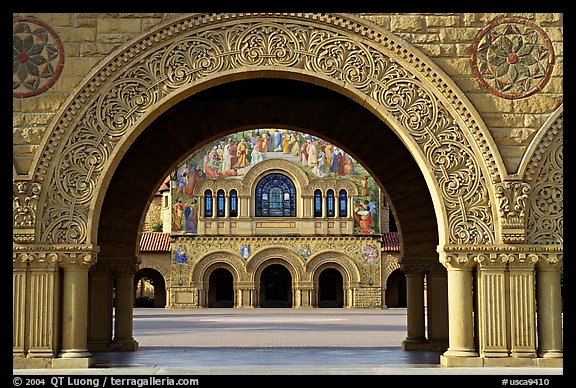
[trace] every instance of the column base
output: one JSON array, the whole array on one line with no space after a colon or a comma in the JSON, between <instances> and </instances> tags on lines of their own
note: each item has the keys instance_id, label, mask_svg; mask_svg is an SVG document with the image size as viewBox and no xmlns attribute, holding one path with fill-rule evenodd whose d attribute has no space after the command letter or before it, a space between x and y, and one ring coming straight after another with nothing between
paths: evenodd
<instances>
[{"instance_id":1,"label":"column base","mask_svg":"<svg viewBox=\"0 0 576 388\"><path fill-rule=\"evenodd\" d=\"M442 367L483 367L483 362L481 358L477 356L476 357L472 356L453 356L444 354L440 356L440 363Z\"/></svg>"},{"instance_id":2,"label":"column base","mask_svg":"<svg viewBox=\"0 0 576 388\"><path fill-rule=\"evenodd\" d=\"M412 338L406 338L402 343L402 349L406 351L427 351L431 350L431 345L430 341L425 338L418 339Z\"/></svg>"},{"instance_id":3,"label":"column base","mask_svg":"<svg viewBox=\"0 0 576 388\"><path fill-rule=\"evenodd\" d=\"M517 368L528 367L535 368L540 367L563 368L563 358L551 358L547 359L543 358L526 358L504 357L470 357L446 356L445 354L440 356L440 363L442 367L487 367L491 368L498 367L512 367Z\"/></svg>"},{"instance_id":4,"label":"column base","mask_svg":"<svg viewBox=\"0 0 576 388\"><path fill-rule=\"evenodd\" d=\"M563 352L561 351L552 350L550 351L542 351L538 352L538 357L543 358L563 358Z\"/></svg>"},{"instance_id":5,"label":"column base","mask_svg":"<svg viewBox=\"0 0 576 388\"><path fill-rule=\"evenodd\" d=\"M91 357L93 355L85 348L81 348L83 349L66 349L61 352L58 357L61 358L66 359L87 358Z\"/></svg>"},{"instance_id":6,"label":"column base","mask_svg":"<svg viewBox=\"0 0 576 388\"><path fill-rule=\"evenodd\" d=\"M116 351L135 351L137 350L139 345L137 341L132 338L133 339L114 339L111 345L111 348Z\"/></svg>"},{"instance_id":7,"label":"column base","mask_svg":"<svg viewBox=\"0 0 576 388\"><path fill-rule=\"evenodd\" d=\"M70 369L89 368L95 364L95 357L91 356L92 357L68 358L56 358L52 360L52 369Z\"/></svg>"}]
</instances>

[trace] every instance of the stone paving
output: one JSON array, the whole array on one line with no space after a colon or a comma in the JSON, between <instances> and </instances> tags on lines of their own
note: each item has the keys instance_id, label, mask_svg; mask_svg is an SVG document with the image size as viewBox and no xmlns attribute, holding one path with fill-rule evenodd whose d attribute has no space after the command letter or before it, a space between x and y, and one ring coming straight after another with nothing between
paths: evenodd
<instances>
[{"instance_id":1,"label":"stone paving","mask_svg":"<svg viewBox=\"0 0 576 388\"><path fill-rule=\"evenodd\" d=\"M120 375L352 375L505 375L543 376L563 375L563 368L444 368L439 365L439 352L403 351L400 344L406 335L406 309L205 309L154 309L139 308L134 310L134 337L140 344L136 352L95 352L96 362L93 368L62 370L14 370L14 374L60 375L65 374Z\"/></svg>"}]
</instances>

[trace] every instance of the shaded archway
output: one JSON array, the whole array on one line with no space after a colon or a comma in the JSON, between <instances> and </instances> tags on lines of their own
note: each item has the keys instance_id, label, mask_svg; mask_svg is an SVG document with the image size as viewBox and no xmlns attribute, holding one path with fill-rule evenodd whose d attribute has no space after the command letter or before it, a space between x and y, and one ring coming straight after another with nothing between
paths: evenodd
<instances>
[{"instance_id":1,"label":"shaded archway","mask_svg":"<svg viewBox=\"0 0 576 388\"><path fill-rule=\"evenodd\" d=\"M260 291L261 295L260 302L260 307L271 308L287 308L292 307L292 277L289 270L283 264L270 264L263 270L260 276Z\"/></svg>"},{"instance_id":2,"label":"shaded archway","mask_svg":"<svg viewBox=\"0 0 576 388\"><path fill-rule=\"evenodd\" d=\"M134 276L134 289L135 291L139 289L139 284L143 279L147 279L150 283L153 288L152 305L151 307L162 308L166 307L166 283L164 278L160 272L152 268L144 268L139 270L138 270ZM137 298L144 295L137 292L134 296Z\"/></svg>"},{"instance_id":3,"label":"shaded archway","mask_svg":"<svg viewBox=\"0 0 576 388\"><path fill-rule=\"evenodd\" d=\"M386 283L385 303L387 307L407 307L407 301L406 278L404 274L401 269L395 269L388 277Z\"/></svg>"},{"instance_id":4,"label":"shaded archway","mask_svg":"<svg viewBox=\"0 0 576 388\"><path fill-rule=\"evenodd\" d=\"M319 274L319 280L318 307L333 308L342 308L344 303L343 279L341 274L336 268L326 268Z\"/></svg>"},{"instance_id":5,"label":"shaded archway","mask_svg":"<svg viewBox=\"0 0 576 388\"><path fill-rule=\"evenodd\" d=\"M209 278L208 301L208 307L223 308L227 308L234 307L234 296L233 275L227 268L217 268L210 274Z\"/></svg>"}]
</instances>

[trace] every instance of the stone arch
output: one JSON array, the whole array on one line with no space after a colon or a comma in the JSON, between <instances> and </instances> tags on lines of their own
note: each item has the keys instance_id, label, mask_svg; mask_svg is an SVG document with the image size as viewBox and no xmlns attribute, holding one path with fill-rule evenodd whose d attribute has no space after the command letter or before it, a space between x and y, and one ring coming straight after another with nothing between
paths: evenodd
<instances>
[{"instance_id":1,"label":"stone arch","mask_svg":"<svg viewBox=\"0 0 576 388\"><path fill-rule=\"evenodd\" d=\"M136 273L134 279L134 292L136 292L137 286L139 281L143 278L149 278L154 288L154 307L164 308L166 305L167 288L169 283L169 278L166 278L165 274L164 274L157 269L152 266L148 267L140 268Z\"/></svg>"},{"instance_id":2,"label":"stone arch","mask_svg":"<svg viewBox=\"0 0 576 388\"><path fill-rule=\"evenodd\" d=\"M289 177L295 185L298 195L301 196L309 184L309 180L305 172L290 161L279 159L269 159L259 163L248 171L243 181L242 186L239 191L238 195L245 195L254 197L254 193L257 182L264 176L275 172L279 172Z\"/></svg>"},{"instance_id":3,"label":"stone arch","mask_svg":"<svg viewBox=\"0 0 576 388\"><path fill-rule=\"evenodd\" d=\"M244 260L238 255L225 251L219 251L217 252L212 252L200 258L190 269L192 284L197 285L208 284L209 275L214 269L221 268L226 268L232 273L235 283L246 280L248 278L244 265Z\"/></svg>"},{"instance_id":4,"label":"stone arch","mask_svg":"<svg viewBox=\"0 0 576 388\"><path fill-rule=\"evenodd\" d=\"M168 284L170 283L170 276L171 270L169 265L159 263L155 261L143 259L141 264L139 266L139 270L145 269L148 268L156 271L160 273L164 279L165 283Z\"/></svg>"},{"instance_id":5,"label":"stone arch","mask_svg":"<svg viewBox=\"0 0 576 388\"><path fill-rule=\"evenodd\" d=\"M49 244L71 244L91 247L96 244L99 213L108 184L124 153L147 125L171 106L194 93L234 79L256 77L276 77L295 78L323 85L360 103L387 124L399 136L418 162L431 193L437 218L440 244L472 244L493 243L497 219L491 206L494 194L489 183L499 182L505 168L479 115L450 78L430 60L406 42L370 22L351 15L327 14L193 14L167 22L119 49L92 71L67 100L49 129L34 169L34 183L42 185L35 218L26 229L15 220L15 240ZM244 42L259 36L264 31L273 31L278 40L272 45L261 44L246 50ZM405 100L404 95L418 96L417 100ZM346 47L347 55L338 47ZM254 39L254 43L267 41Z\"/></svg>"},{"instance_id":6,"label":"stone arch","mask_svg":"<svg viewBox=\"0 0 576 388\"><path fill-rule=\"evenodd\" d=\"M295 284L303 280L308 280L308 276L303 269L302 259L295 253L286 248L280 247L270 247L256 253L248 259L246 267L247 272L251 275L250 281L254 282L254 284L258 284L263 270L270 264L280 264L285 266L289 270L292 277L292 283Z\"/></svg>"},{"instance_id":7,"label":"stone arch","mask_svg":"<svg viewBox=\"0 0 576 388\"><path fill-rule=\"evenodd\" d=\"M360 283L361 275L358 268L350 257L340 252L323 252L310 257L307 261L305 267L306 271L310 274L312 281L317 285L319 275L322 270L329 267L337 269L342 274L345 286L346 287L354 286Z\"/></svg>"}]
</instances>

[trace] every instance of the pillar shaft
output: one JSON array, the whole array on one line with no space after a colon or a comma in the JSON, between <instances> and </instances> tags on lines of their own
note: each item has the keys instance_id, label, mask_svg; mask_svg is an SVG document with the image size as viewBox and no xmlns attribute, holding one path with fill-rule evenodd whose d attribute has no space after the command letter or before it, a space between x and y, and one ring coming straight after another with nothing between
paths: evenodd
<instances>
[{"instance_id":1,"label":"pillar shaft","mask_svg":"<svg viewBox=\"0 0 576 388\"><path fill-rule=\"evenodd\" d=\"M112 334L113 330L112 326L113 318L113 280L111 272L107 270L97 270L94 268L90 273L89 281L90 285L90 295L89 306L90 318L88 326L88 345L89 349L94 351L107 350L112 340Z\"/></svg>"},{"instance_id":2,"label":"pillar shaft","mask_svg":"<svg viewBox=\"0 0 576 388\"><path fill-rule=\"evenodd\" d=\"M432 350L446 350L448 346L448 337L449 333L448 318L448 301L447 297L448 293L447 275L445 270L441 271L437 270L429 273L427 285L427 296L428 338L432 345Z\"/></svg>"},{"instance_id":3,"label":"pillar shaft","mask_svg":"<svg viewBox=\"0 0 576 388\"><path fill-rule=\"evenodd\" d=\"M407 297L407 340L423 341L426 339L425 326L424 295L424 273L406 273Z\"/></svg>"},{"instance_id":4,"label":"pillar shaft","mask_svg":"<svg viewBox=\"0 0 576 388\"><path fill-rule=\"evenodd\" d=\"M472 270L469 268L449 268L447 272L448 284L448 299L449 335L449 348L443 355L447 357L478 357L474 344L473 305L473 296L472 298L473 283Z\"/></svg>"},{"instance_id":5,"label":"pillar shaft","mask_svg":"<svg viewBox=\"0 0 576 388\"><path fill-rule=\"evenodd\" d=\"M514 261L509 264L510 290L510 314L509 312L511 330L510 331L510 355L513 357L532 358L536 358L536 332L535 299L535 288L534 263L529 260L525 261L525 255L521 255L519 262Z\"/></svg>"},{"instance_id":6,"label":"pillar shaft","mask_svg":"<svg viewBox=\"0 0 576 388\"><path fill-rule=\"evenodd\" d=\"M62 352L60 356L63 358L82 358L91 356L87 348L87 334L88 298L87 294L88 286L88 268L69 267L64 269L63 281L62 330L63 334L62 341Z\"/></svg>"},{"instance_id":7,"label":"pillar shaft","mask_svg":"<svg viewBox=\"0 0 576 388\"><path fill-rule=\"evenodd\" d=\"M562 303L560 283L560 268L545 268L537 270L537 301L538 311L537 315L538 323L538 356L546 358L563 358L562 329Z\"/></svg>"},{"instance_id":8,"label":"pillar shaft","mask_svg":"<svg viewBox=\"0 0 576 388\"><path fill-rule=\"evenodd\" d=\"M121 274L116 277L115 298L115 333L114 337L115 341L122 340L132 340L133 312L134 297L133 280L133 275L127 274Z\"/></svg>"}]
</instances>

